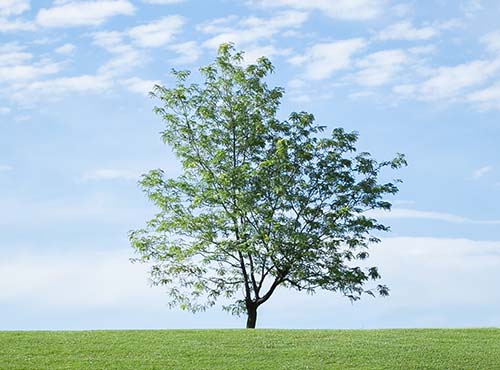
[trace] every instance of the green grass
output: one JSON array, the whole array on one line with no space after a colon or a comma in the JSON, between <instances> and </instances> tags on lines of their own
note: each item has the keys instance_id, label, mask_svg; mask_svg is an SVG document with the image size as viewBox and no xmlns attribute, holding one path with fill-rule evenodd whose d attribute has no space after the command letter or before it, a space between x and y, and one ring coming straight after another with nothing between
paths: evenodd
<instances>
[{"instance_id":1,"label":"green grass","mask_svg":"<svg viewBox=\"0 0 500 370\"><path fill-rule=\"evenodd\" d=\"M344 331L338 330L183 330L149 331L93 331L71 332L0 332L0 370L13 369L168 369L274 369L364 369L369 370L386 369L395 370L426 369L445 370L449 369L490 370L500 369L500 329L458 329Z\"/></svg>"}]
</instances>

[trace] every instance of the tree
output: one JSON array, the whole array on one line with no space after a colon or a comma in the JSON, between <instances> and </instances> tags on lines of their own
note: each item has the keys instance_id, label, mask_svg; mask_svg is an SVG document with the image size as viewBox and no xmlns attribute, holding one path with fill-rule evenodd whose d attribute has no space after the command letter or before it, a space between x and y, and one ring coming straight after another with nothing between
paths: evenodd
<instances>
[{"instance_id":1,"label":"tree","mask_svg":"<svg viewBox=\"0 0 500 370\"><path fill-rule=\"evenodd\" d=\"M274 70L271 62L263 56L254 64L244 66L242 53L229 44L221 45L215 63L200 69L204 84L188 83L189 71L173 71L176 81L172 88L156 86L151 94L162 102L154 111L165 120L165 129L161 134L163 141L171 147L183 166L183 175L172 179L162 170L156 169L143 176L140 185L160 211L147 224L146 228L130 232L130 240L139 256L136 260L151 264L152 283L167 287L171 305L194 312L213 306L220 297L230 302L222 307L234 314L247 313L247 328L255 328L258 307L269 300L279 286L314 292L318 289L339 292L356 301L365 293L387 295L389 290L384 284L365 290L364 283L381 278L376 267L362 268L356 263L368 257L368 246L379 241L375 234L389 229L364 213L370 209L390 209L391 204L382 197L398 192L397 181L379 183L380 172L386 167L396 169L406 164L402 154L389 161L378 162L365 152L356 153L357 133L335 128L330 136L324 134L325 127L316 124L313 115L305 112L291 113L287 120L278 120L277 115L284 89L278 87L270 88L263 79Z\"/></svg>"}]
</instances>

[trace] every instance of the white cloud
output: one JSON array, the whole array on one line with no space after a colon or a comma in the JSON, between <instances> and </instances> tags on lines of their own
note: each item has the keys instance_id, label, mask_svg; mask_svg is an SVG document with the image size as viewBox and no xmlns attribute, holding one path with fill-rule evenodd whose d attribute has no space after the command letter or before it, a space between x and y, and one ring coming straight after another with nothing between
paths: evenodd
<instances>
[{"instance_id":1,"label":"white cloud","mask_svg":"<svg viewBox=\"0 0 500 370\"><path fill-rule=\"evenodd\" d=\"M355 79L358 84L371 87L378 86L391 82L409 61L409 59L404 51L400 50L385 50L370 54L359 61L357 65L361 70L355 74Z\"/></svg>"},{"instance_id":2,"label":"white cloud","mask_svg":"<svg viewBox=\"0 0 500 370\"><path fill-rule=\"evenodd\" d=\"M255 30L260 29L274 33L282 29L286 30L289 28L297 28L301 26L308 18L307 13L302 12L298 11L289 11L285 12L282 12L270 18L265 19L253 16L241 19L239 23L245 29Z\"/></svg>"},{"instance_id":3,"label":"white cloud","mask_svg":"<svg viewBox=\"0 0 500 370\"><path fill-rule=\"evenodd\" d=\"M98 46L106 50L110 53L115 55L111 59L99 68L99 74L111 77L117 76L128 72L138 65L142 64L146 58L144 54L124 41L124 34L116 31L109 32L98 32L93 34L93 44Z\"/></svg>"},{"instance_id":4,"label":"white cloud","mask_svg":"<svg viewBox=\"0 0 500 370\"><path fill-rule=\"evenodd\" d=\"M469 218L446 213L429 211L423 211L411 209L397 208L393 208L391 211L377 210L366 212L366 216L383 219L418 219L438 221L463 224L492 225L500 225L500 220L478 220Z\"/></svg>"},{"instance_id":5,"label":"white cloud","mask_svg":"<svg viewBox=\"0 0 500 370\"><path fill-rule=\"evenodd\" d=\"M0 18L0 32L6 32L27 31L32 31L36 29L35 25L33 23L21 20L11 20Z\"/></svg>"},{"instance_id":6,"label":"white cloud","mask_svg":"<svg viewBox=\"0 0 500 370\"><path fill-rule=\"evenodd\" d=\"M161 83L157 80L147 80L136 77L134 77L121 81L121 84L126 87L129 91L140 94L146 96L151 92L154 86ZM136 180L138 177L136 175Z\"/></svg>"},{"instance_id":7,"label":"white cloud","mask_svg":"<svg viewBox=\"0 0 500 370\"><path fill-rule=\"evenodd\" d=\"M291 94L290 99L292 101L298 103L310 103L313 99L310 94L305 93L295 92Z\"/></svg>"},{"instance_id":8,"label":"white cloud","mask_svg":"<svg viewBox=\"0 0 500 370\"><path fill-rule=\"evenodd\" d=\"M60 54L67 55L72 54L76 47L72 44L71 43L67 43L57 48L56 49L55 51Z\"/></svg>"},{"instance_id":9,"label":"white cloud","mask_svg":"<svg viewBox=\"0 0 500 370\"><path fill-rule=\"evenodd\" d=\"M414 55L426 55L430 54L435 53L437 49L436 46L431 44L432 45L427 45L412 47L408 49L408 52Z\"/></svg>"},{"instance_id":10,"label":"white cloud","mask_svg":"<svg viewBox=\"0 0 500 370\"><path fill-rule=\"evenodd\" d=\"M13 167L9 166L10 165L0 164L0 172L7 172L13 170Z\"/></svg>"},{"instance_id":11,"label":"white cloud","mask_svg":"<svg viewBox=\"0 0 500 370\"><path fill-rule=\"evenodd\" d=\"M427 26L419 28L414 27L409 21L404 21L391 25L377 34L377 39L382 40L426 40L435 36L440 32L436 28L431 26Z\"/></svg>"},{"instance_id":12,"label":"white cloud","mask_svg":"<svg viewBox=\"0 0 500 370\"><path fill-rule=\"evenodd\" d=\"M465 239L409 237L399 237L397 238L385 238L380 245L374 248L370 262L379 265L383 279L391 288L390 306L397 305L408 308L413 304L418 305L417 313L426 307L439 311L445 310L446 306L451 305L454 311L458 305L467 305L471 307L486 306L500 303L500 295L492 293L491 287L497 284L490 281L491 277L500 284L500 276L496 272L500 267L500 241L477 241ZM460 318L462 327L476 325L471 317L465 315ZM408 316L406 326L412 320ZM446 326L442 324L433 324L437 326Z\"/></svg>"},{"instance_id":13,"label":"white cloud","mask_svg":"<svg viewBox=\"0 0 500 370\"><path fill-rule=\"evenodd\" d=\"M0 114L2 114L2 115L10 113L11 109L7 107L0 106Z\"/></svg>"},{"instance_id":14,"label":"white cloud","mask_svg":"<svg viewBox=\"0 0 500 370\"><path fill-rule=\"evenodd\" d=\"M377 94L373 91L369 90L364 90L355 92L349 94L348 97L354 100L358 99L362 99L371 97L376 95Z\"/></svg>"},{"instance_id":15,"label":"white cloud","mask_svg":"<svg viewBox=\"0 0 500 370\"><path fill-rule=\"evenodd\" d=\"M26 81L35 79L44 76L57 73L61 69L59 64L47 61L43 61L30 65L23 64L17 65L8 65L0 66L0 82L8 82L12 83Z\"/></svg>"},{"instance_id":16,"label":"white cloud","mask_svg":"<svg viewBox=\"0 0 500 370\"><path fill-rule=\"evenodd\" d=\"M319 292L312 296L281 289L269 302L267 307L263 306L261 317L263 323L273 311L275 320L286 322L293 319L306 327L329 328L370 328L453 327L494 326L498 325L498 316L495 311L487 309L500 304L500 295L490 288L500 283L500 275L496 273L500 267L500 241L482 241L462 239L419 237L389 237L383 239L380 245L372 247L367 263L371 266L378 266L382 277L382 283L387 284L391 290L389 297L382 299L366 297L353 305L344 298L327 292ZM331 312L338 312L338 320L331 316ZM270 321L268 325L272 326L274 322ZM486 311L490 314L479 314Z\"/></svg>"},{"instance_id":17,"label":"white cloud","mask_svg":"<svg viewBox=\"0 0 500 370\"><path fill-rule=\"evenodd\" d=\"M410 21L406 20L390 25L376 34L375 38L382 41L391 40L418 41L430 39L438 35L443 31L457 28L463 26L462 20L454 19L440 22L436 22L420 27L415 27Z\"/></svg>"},{"instance_id":18,"label":"white cloud","mask_svg":"<svg viewBox=\"0 0 500 370\"><path fill-rule=\"evenodd\" d=\"M396 200L392 202L395 205L415 205L416 203L416 201L410 200Z\"/></svg>"},{"instance_id":19,"label":"white cloud","mask_svg":"<svg viewBox=\"0 0 500 370\"><path fill-rule=\"evenodd\" d=\"M421 87L421 95L426 99L435 99L451 97L458 95L465 89L479 84L485 81L500 70L500 60L488 61L478 60L452 67L439 67L436 72L435 76L424 82Z\"/></svg>"},{"instance_id":20,"label":"white cloud","mask_svg":"<svg viewBox=\"0 0 500 370\"><path fill-rule=\"evenodd\" d=\"M124 47L126 47L123 42L123 33L116 31L104 31L100 32L92 33L93 44L102 48L106 50L111 53L119 53L123 51Z\"/></svg>"},{"instance_id":21,"label":"white cloud","mask_svg":"<svg viewBox=\"0 0 500 370\"><path fill-rule=\"evenodd\" d=\"M36 81L22 85L19 85L17 91L13 94L13 98L22 101L29 97L32 99L39 99L46 98L55 99L60 98L68 94L77 93L101 93L110 89L113 83L105 76L95 75L78 75L80 76L64 77Z\"/></svg>"},{"instance_id":22,"label":"white cloud","mask_svg":"<svg viewBox=\"0 0 500 370\"><path fill-rule=\"evenodd\" d=\"M139 48L151 48L163 46L173 40L175 35L180 32L185 22L184 18L177 15L173 15L128 29L122 32L114 31L97 32L92 35L94 44L106 50L115 56L99 68L99 73L108 76L117 76L128 72L138 65L143 65L148 57L148 54ZM193 61L198 58L199 52L196 43L191 42L180 44L169 45L168 48L182 54L179 58L182 61Z\"/></svg>"},{"instance_id":23,"label":"white cloud","mask_svg":"<svg viewBox=\"0 0 500 370\"><path fill-rule=\"evenodd\" d=\"M23 64L31 60L34 56L30 53L26 52L24 48L15 43L7 43L9 44L0 45L0 66L13 66Z\"/></svg>"},{"instance_id":24,"label":"white cloud","mask_svg":"<svg viewBox=\"0 0 500 370\"><path fill-rule=\"evenodd\" d=\"M413 84L400 84L402 85L397 85L392 88L392 90L395 94L404 96L405 97L409 97L407 98L414 96L417 90L417 86Z\"/></svg>"},{"instance_id":25,"label":"white cloud","mask_svg":"<svg viewBox=\"0 0 500 370\"><path fill-rule=\"evenodd\" d=\"M434 100L463 98L466 91L479 85L487 81L496 75L500 69L500 59L494 60L476 60L450 67L440 67L433 69L428 69L427 74L431 76L422 82L399 85L394 88L395 92L414 97L421 100Z\"/></svg>"},{"instance_id":26,"label":"white cloud","mask_svg":"<svg viewBox=\"0 0 500 370\"><path fill-rule=\"evenodd\" d=\"M231 15L221 18L213 19L197 25L197 30L203 33L208 34L214 34L223 32L231 29L230 23L237 23L240 18L235 15Z\"/></svg>"},{"instance_id":27,"label":"white cloud","mask_svg":"<svg viewBox=\"0 0 500 370\"><path fill-rule=\"evenodd\" d=\"M395 15L399 17L403 17L411 15L415 13L415 10L413 5L406 3L407 4L403 3L402 4L398 4L394 5L391 9L394 13Z\"/></svg>"},{"instance_id":28,"label":"white cloud","mask_svg":"<svg viewBox=\"0 0 500 370\"><path fill-rule=\"evenodd\" d=\"M295 11L289 11L287 12L282 12L270 18L261 18L255 17L239 18L232 16L218 19L202 24L198 28L202 33L211 34L215 34L215 36L204 42L204 46L212 48L217 48L223 43L232 42L240 46L245 45L255 45L258 41L265 40L271 40L274 35L284 33L290 30L299 28L308 18L307 13ZM236 25L231 24L236 23Z\"/></svg>"},{"instance_id":29,"label":"white cloud","mask_svg":"<svg viewBox=\"0 0 500 370\"><path fill-rule=\"evenodd\" d=\"M2 0L0 3L0 17L6 17L20 14L30 9L30 0Z\"/></svg>"},{"instance_id":30,"label":"white cloud","mask_svg":"<svg viewBox=\"0 0 500 370\"><path fill-rule=\"evenodd\" d=\"M337 0L333 1L329 0L275 0L271 1L263 0L255 0L250 3L256 4L255 3L265 7L288 7L299 10L310 11L316 10L324 13L328 16L335 19L352 20L363 20L375 18L382 13L383 7L383 1L377 0Z\"/></svg>"},{"instance_id":31,"label":"white cloud","mask_svg":"<svg viewBox=\"0 0 500 370\"><path fill-rule=\"evenodd\" d=\"M271 58L275 56L286 56L291 55L292 49L288 48L284 49L278 48L273 45L266 45L264 46L250 46L245 49L244 58L244 62L248 64L255 63L257 59L264 56L268 58Z\"/></svg>"},{"instance_id":32,"label":"white cloud","mask_svg":"<svg viewBox=\"0 0 500 370\"><path fill-rule=\"evenodd\" d=\"M306 82L300 79L293 79L288 81L288 85L290 89L295 90L297 90L306 87Z\"/></svg>"},{"instance_id":33,"label":"white cloud","mask_svg":"<svg viewBox=\"0 0 500 370\"><path fill-rule=\"evenodd\" d=\"M171 62L175 64L189 64L193 63L197 61L201 55L201 49L200 44L199 46L197 42L191 41L181 43L169 45L169 50L173 51L179 55L175 58L171 59Z\"/></svg>"},{"instance_id":34,"label":"white cloud","mask_svg":"<svg viewBox=\"0 0 500 370\"><path fill-rule=\"evenodd\" d=\"M496 53L500 53L500 30L498 31L492 32L485 35L480 39L481 43L491 52Z\"/></svg>"},{"instance_id":35,"label":"white cloud","mask_svg":"<svg viewBox=\"0 0 500 370\"><path fill-rule=\"evenodd\" d=\"M118 54L103 65L98 70L99 74L110 77L118 76L130 71L136 66L142 64L145 58L145 56L139 51L133 48L129 48L129 49Z\"/></svg>"},{"instance_id":36,"label":"white cloud","mask_svg":"<svg viewBox=\"0 0 500 370\"><path fill-rule=\"evenodd\" d=\"M304 78L312 80L321 80L331 77L336 72L340 70L347 69L352 67L352 56L360 51L365 47L366 43L363 39L358 38L354 39L344 40L328 43L319 43L307 49L305 53L289 59L289 62L295 65L300 65L305 67Z\"/></svg>"},{"instance_id":37,"label":"white cloud","mask_svg":"<svg viewBox=\"0 0 500 370\"><path fill-rule=\"evenodd\" d=\"M148 53L139 48L145 48L160 47L172 41L175 35L180 32L185 22L185 18L175 15L169 16L141 25L131 28L122 32L114 31L105 31L93 33L93 44L102 48L114 55L111 59L99 68L99 74L111 77L119 76L131 71L135 67L139 65L143 65L148 58ZM182 52L181 59L186 60L192 60L197 59L198 52L195 43L186 43L175 45L169 45L169 49L174 49L174 51Z\"/></svg>"},{"instance_id":38,"label":"white cloud","mask_svg":"<svg viewBox=\"0 0 500 370\"><path fill-rule=\"evenodd\" d=\"M133 206L119 198L116 194L99 192L89 193L84 192L76 198L72 197L55 197L38 200L9 198L0 198L0 227L24 228L39 229L37 228L58 227L62 225L79 223L83 224L120 225L127 229L132 225L144 222L151 214L151 208L144 206ZM82 178L78 177L76 182L83 186ZM98 181L90 179L87 181Z\"/></svg>"},{"instance_id":39,"label":"white cloud","mask_svg":"<svg viewBox=\"0 0 500 370\"><path fill-rule=\"evenodd\" d=\"M486 110L491 109L496 109L500 110L500 82L491 86L481 90L473 92L467 96L467 100L478 105L480 109Z\"/></svg>"},{"instance_id":40,"label":"white cloud","mask_svg":"<svg viewBox=\"0 0 500 370\"><path fill-rule=\"evenodd\" d=\"M153 4L164 5L175 4L184 2L186 0L141 0L145 3Z\"/></svg>"},{"instance_id":41,"label":"white cloud","mask_svg":"<svg viewBox=\"0 0 500 370\"><path fill-rule=\"evenodd\" d=\"M28 121L32 119L32 116L27 114L23 115L18 115L15 117L15 121L18 122L24 122Z\"/></svg>"},{"instance_id":42,"label":"white cloud","mask_svg":"<svg viewBox=\"0 0 500 370\"><path fill-rule=\"evenodd\" d=\"M148 287L147 276L147 267L140 265L133 264L128 260L133 254L127 250L123 252L81 252L49 254L18 253L7 258L4 252L0 264L0 288L2 292L0 300L3 304L8 303L35 306L41 309L50 307L60 309L95 309L105 307L117 308L124 305L136 307L146 301L156 300L156 304L161 305L161 293ZM16 276L15 283L6 278L10 276Z\"/></svg>"},{"instance_id":43,"label":"white cloud","mask_svg":"<svg viewBox=\"0 0 500 370\"><path fill-rule=\"evenodd\" d=\"M478 179L484 176L489 173L493 170L493 167L488 165L480 168L475 171L474 172L472 175L472 179Z\"/></svg>"},{"instance_id":44,"label":"white cloud","mask_svg":"<svg viewBox=\"0 0 500 370\"><path fill-rule=\"evenodd\" d=\"M85 26L96 26L102 24L110 18L119 15L133 15L135 11L134 6L127 0L102 0L98 1L73 1L49 8L44 8L39 11L36 17L36 23L44 27L62 27Z\"/></svg>"},{"instance_id":45,"label":"white cloud","mask_svg":"<svg viewBox=\"0 0 500 370\"><path fill-rule=\"evenodd\" d=\"M111 169L98 169L85 173L80 179L85 182L90 181L95 181L118 180L128 180L137 181L140 177L140 173L129 170ZM138 79L133 82L138 83ZM140 80L144 83L148 81Z\"/></svg>"},{"instance_id":46,"label":"white cloud","mask_svg":"<svg viewBox=\"0 0 500 370\"><path fill-rule=\"evenodd\" d=\"M142 47L150 48L151 47L159 47L164 45L171 41L175 35L179 33L185 23L185 19L183 17L176 15L167 16L155 21L149 23L134 27L128 30L128 35L133 39L135 43Z\"/></svg>"},{"instance_id":47,"label":"white cloud","mask_svg":"<svg viewBox=\"0 0 500 370\"><path fill-rule=\"evenodd\" d=\"M463 2L462 2L460 6L461 11L463 12L466 17L472 17L480 11L484 9L482 3L481 5L481 0L467 0Z\"/></svg>"},{"instance_id":48,"label":"white cloud","mask_svg":"<svg viewBox=\"0 0 500 370\"><path fill-rule=\"evenodd\" d=\"M336 327L363 328L412 327L465 327L498 325L498 316L479 314L486 307L497 307L500 303L500 297L492 287L500 285L500 242L444 238L399 237L383 239L381 244L373 248L368 263L379 267L383 282L391 288L390 296L383 299L372 299L368 297L354 304L337 294L320 291L314 296L280 288L267 304L262 307L259 320L260 327L290 327L290 321L301 327L331 328ZM65 247L66 252L56 250L40 252L19 248L0 248L0 304L8 303L12 306L32 307L35 312L53 311L62 312L74 319L83 309L86 315L89 310L113 312L120 312L122 327L135 326L138 308L145 315L152 313L178 317L178 310L168 311L166 307L167 298L162 288L150 288L148 282L147 266L129 263L133 252L130 248L100 252L95 249L76 250ZM199 316L189 316L180 325L202 326L208 318L219 314L217 308ZM101 325L102 317L87 317L86 324L95 327ZM152 321L157 328L165 324L165 317ZM227 325L231 316L224 316L220 324L215 326ZM331 311L340 313L331 317ZM241 324L241 318L235 325ZM174 322L168 324L177 327Z\"/></svg>"},{"instance_id":49,"label":"white cloud","mask_svg":"<svg viewBox=\"0 0 500 370\"><path fill-rule=\"evenodd\" d=\"M141 225L153 215L151 208L141 204L136 206L124 201L117 195L112 193L94 192L89 193L84 191L77 197L63 196L40 199L8 198L0 198L0 208L5 215L10 217L0 217L0 227L22 230L35 230L51 228L54 230L66 225L73 227L77 224L84 225L112 225L119 226L125 231L130 229L131 225ZM81 176L75 178L75 186L86 186Z\"/></svg>"}]
</instances>

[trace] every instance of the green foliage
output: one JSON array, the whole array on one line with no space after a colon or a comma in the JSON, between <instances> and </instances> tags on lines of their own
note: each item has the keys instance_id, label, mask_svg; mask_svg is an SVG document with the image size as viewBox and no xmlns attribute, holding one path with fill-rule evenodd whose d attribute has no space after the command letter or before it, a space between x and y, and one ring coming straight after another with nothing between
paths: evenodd
<instances>
[{"instance_id":1,"label":"green foliage","mask_svg":"<svg viewBox=\"0 0 500 370\"><path fill-rule=\"evenodd\" d=\"M176 81L173 87L156 86L152 94L162 104L154 110L165 120L165 130L161 133L163 141L172 148L184 167L183 175L173 179L161 170L154 170L143 176L141 186L160 211L143 229L131 232L130 239L139 256L138 260L152 265L152 281L168 288L171 304L195 312L211 307L221 296L234 303L224 307L233 313L250 312L268 300L279 285L313 293L318 288L342 293L353 300L359 299L363 293L374 294L372 290L363 288L366 282L380 278L377 267L361 268L356 261L366 260L368 245L379 241L373 232L388 231L387 227L366 215L366 210L389 209L391 204L383 199L385 195L397 193L397 181L380 183L379 174L385 167L396 169L406 164L402 154L389 161L378 162L367 153L356 151L357 134L337 127L329 136L324 133L326 127L316 124L313 115L305 112L293 112L285 122L278 119L277 114L284 91L278 87L270 88L265 82L265 77L274 70L268 58L260 58L254 65L242 65L242 54L226 44L220 47L218 56L213 64L200 69L204 84L187 83L190 73L186 71L173 71ZM373 289L382 295L388 295L387 286L379 285Z\"/></svg>"},{"instance_id":2,"label":"green foliage","mask_svg":"<svg viewBox=\"0 0 500 370\"><path fill-rule=\"evenodd\" d=\"M500 368L500 329L456 329L450 330L434 329L414 330L362 330L348 331L326 330L188 330L156 331L7 332L0 332L0 370L84 370L95 369L118 370L186 369L199 370L248 370L252 369L265 370L291 369L366 370L491 370Z\"/></svg>"}]
</instances>

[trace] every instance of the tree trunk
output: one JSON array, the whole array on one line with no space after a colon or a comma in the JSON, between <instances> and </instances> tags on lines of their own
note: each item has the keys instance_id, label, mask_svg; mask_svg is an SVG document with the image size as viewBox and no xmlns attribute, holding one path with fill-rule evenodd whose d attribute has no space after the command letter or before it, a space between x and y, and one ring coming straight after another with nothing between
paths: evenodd
<instances>
[{"instance_id":1,"label":"tree trunk","mask_svg":"<svg viewBox=\"0 0 500 370\"><path fill-rule=\"evenodd\" d=\"M247 315L248 313L246 328L249 329L253 329L256 327L257 313L257 306L252 304L251 305L247 305Z\"/></svg>"}]
</instances>

